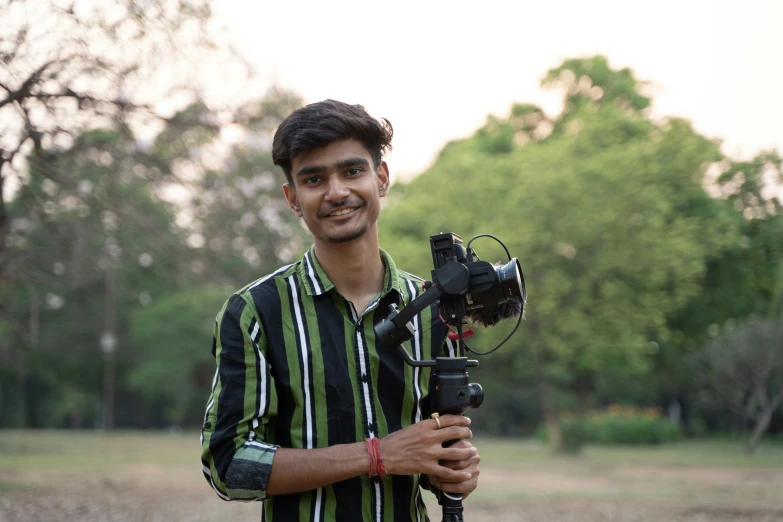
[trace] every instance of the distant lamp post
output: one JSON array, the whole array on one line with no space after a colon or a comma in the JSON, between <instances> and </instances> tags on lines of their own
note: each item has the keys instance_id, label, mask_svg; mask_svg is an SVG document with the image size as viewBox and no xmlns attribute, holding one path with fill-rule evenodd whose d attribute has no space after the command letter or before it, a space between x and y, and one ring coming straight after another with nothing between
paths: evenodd
<instances>
[{"instance_id":1,"label":"distant lamp post","mask_svg":"<svg viewBox=\"0 0 783 522\"><path fill-rule=\"evenodd\" d=\"M104 399L103 403L104 429L111 430L114 428L114 410L115 378L115 352L117 344L117 340L115 334L111 331L107 330L102 333L100 337L100 345L104 358Z\"/></svg>"},{"instance_id":2,"label":"distant lamp post","mask_svg":"<svg viewBox=\"0 0 783 522\"><path fill-rule=\"evenodd\" d=\"M109 331L103 331L100 338L100 343L102 352L106 355L111 355L115 352L117 341L115 336L113 332Z\"/></svg>"}]
</instances>

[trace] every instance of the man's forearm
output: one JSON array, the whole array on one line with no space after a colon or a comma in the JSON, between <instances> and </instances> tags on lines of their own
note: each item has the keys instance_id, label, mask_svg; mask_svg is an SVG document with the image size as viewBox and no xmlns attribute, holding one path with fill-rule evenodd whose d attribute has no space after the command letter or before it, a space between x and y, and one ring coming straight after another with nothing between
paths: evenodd
<instances>
[{"instance_id":1,"label":"man's forearm","mask_svg":"<svg viewBox=\"0 0 783 522\"><path fill-rule=\"evenodd\" d=\"M266 491L267 495L276 495L297 493L314 489L365 474L369 472L368 452L365 443L346 444L314 449L302 449L278 448L275 454L269 481Z\"/></svg>"}]
</instances>

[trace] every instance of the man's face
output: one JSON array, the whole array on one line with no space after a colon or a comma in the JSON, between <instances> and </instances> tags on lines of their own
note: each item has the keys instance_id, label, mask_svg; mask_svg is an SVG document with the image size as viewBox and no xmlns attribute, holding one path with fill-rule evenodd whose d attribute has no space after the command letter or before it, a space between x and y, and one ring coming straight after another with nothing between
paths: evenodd
<instances>
[{"instance_id":1,"label":"man's face","mask_svg":"<svg viewBox=\"0 0 783 522\"><path fill-rule=\"evenodd\" d=\"M359 238L375 226L380 210L380 198L387 194L389 178L387 165L384 161L375 170L371 155L360 141L353 139L335 142L296 157L292 161L292 176L293 186L285 184L284 191L290 207L297 216L302 217L314 237L330 243L344 243Z\"/></svg>"}]
</instances>

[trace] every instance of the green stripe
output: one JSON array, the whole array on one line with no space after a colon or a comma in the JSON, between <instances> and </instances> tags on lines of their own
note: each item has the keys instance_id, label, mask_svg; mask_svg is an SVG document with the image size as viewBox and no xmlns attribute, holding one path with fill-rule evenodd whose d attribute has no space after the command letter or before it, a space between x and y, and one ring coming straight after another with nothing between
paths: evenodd
<instances>
[{"instance_id":1,"label":"green stripe","mask_svg":"<svg viewBox=\"0 0 783 522\"><path fill-rule=\"evenodd\" d=\"M298 334L296 319L292 312L290 300L291 296L287 286L286 279L281 278L276 281L280 298L284 340L286 357L289 373L290 388L296 404L304 404L302 389L302 375L300 370L299 357L296 338ZM291 419L291 443L294 448L304 448L303 416L297 412Z\"/></svg>"},{"instance_id":2,"label":"green stripe","mask_svg":"<svg viewBox=\"0 0 783 522\"><path fill-rule=\"evenodd\" d=\"M250 423L256 413L256 387L257 377L256 362L257 354L249 335L244 335L244 344L245 380L247 384L244 390L243 423L245 424L244 428L249 434L250 428ZM240 320L240 326L245 333L249 332L250 325L254 316L254 309L246 305L243 310ZM235 441L237 451L241 447L244 442L243 438L238 437Z\"/></svg>"}]
</instances>

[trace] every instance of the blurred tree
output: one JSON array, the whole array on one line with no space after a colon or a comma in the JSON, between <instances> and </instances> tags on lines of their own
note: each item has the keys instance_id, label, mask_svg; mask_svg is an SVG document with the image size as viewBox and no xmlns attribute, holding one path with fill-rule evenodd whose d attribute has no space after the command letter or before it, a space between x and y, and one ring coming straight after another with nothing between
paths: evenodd
<instances>
[{"instance_id":1,"label":"blurred tree","mask_svg":"<svg viewBox=\"0 0 783 522\"><path fill-rule=\"evenodd\" d=\"M4 305L2 320L14 333L0 345L2 359L12 361L18 369L17 405L18 423L25 424L24 383L28 374L42 386L40 405L57 396L88 398L64 402L74 405L51 420L39 407L38 414L27 418L38 424L57 424L64 415L83 419L87 412L77 411L81 404L100 403L103 368L114 365L114 349L101 356L100 338L110 336L124 344L128 310L137 306L144 306L187 282L188 249L172 225L173 209L155 198L151 189L156 183L137 174L149 160L147 154L137 149L136 143L126 126L115 131L95 130L81 134L70 149L48 153L46 161L32 164L30 182L21 187L8 207L15 215L8 238L9 257L8 280L0 291ZM69 173L72 184L65 186L56 184L37 171L48 168Z\"/></svg>"},{"instance_id":2,"label":"blurred tree","mask_svg":"<svg viewBox=\"0 0 783 522\"><path fill-rule=\"evenodd\" d=\"M169 295L147 307L134 310L131 317L132 339L140 361L130 372L128 382L130 386L137 388L149 402L164 405L163 418L169 424L177 426L197 426L202 422L204 406L214 371L214 359L208 347L208 340L213 335L214 319L232 288L200 287Z\"/></svg>"},{"instance_id":3,"label":"blurred tree","mask_svg":"<svg viewBox=\"0 0 783 522\"><path fill-rule=\"evenodd\" d=\"M40 175L57 185L72 189L76 186L70 172L53 169L51 163L45 168L31 169L29 165L43 161L52 150L71 147L85 129L112 125L119 120L137 125L151 124L180 90L193 91L192 79L201 61L220 53L224 63L240 64L232 54L211 44L205 33L210 14L209 0L147 2L134 0L84 1L0 0L0 18L5 26L0 36L0 154L0 285L4 280L7 263L6 240L11 222L5 207L8 191L31 182L31 175Z\"/></svg>"},{"instance_id":4,"label":"blurred tree","mask_svg":"<svg viewBox=\"0 0 783 522\"><path fill-rule=\"evenodd\" d=\"M701 398L706 409L725 408L743 420L756 424L745 451L751 454L766 431L775 412L780 410L783 403L783 322L766 320L749 322L729 331L709 343L703 352L699 354L697 376L702 394Z\"/></svg>"},{"instance_id":5,"label":"blurred tree","mask_svg":"<svg viewBox=\"0 0 783 522\"><path fill-rule=\"evenodd\" d=\"M221 114L211 111L202 104L194 104L174 117L153 144L154 155L172 188L178 189L172 202L180 209L177 219L188 235L190 244L200 252L201 260L194 261L193 270L209 281L239 287L291 260L304 249L306 235L282 195L283 174L272 163L271 148L273 133L287 114L302 105L302 100L291 92L273 89L262 99L248 103L229 113ZM212 127L216 121L224 121L223 128L230 127L238 137L231 144L219 141Z\"/></svg>"},{"instance_id":6,"label":"blurred tree","mask_svg":"<svg viewBox=\"0 0 783 522\"><path fill-rule=\"evenodd\" d=\"M558 420L553 381L571 389L586 407L598 372L645 373L658 346L650 341L651 333L666 339L666 319L699 291L707 256L736 242L736 223L724 217L719 204L706 193L700 183L709 165L721 159L717 144L697 134L687 122L675 119L658 124L650 120L644 110L650 103L629 71L610 70L603 57L569 61L549 72L543 83L562 87L566 94L563 114L551 121L537 107L516 105L507 119L492 118L471 139L449 144L431 169L389 197L387 214L381 222L382 238L403 265L427 274L427 235L450 229L466 236L489 231L502 239L521 260L528 285L530 302L526 325L510 347L485 362L511 383L523 376L537 383L542 412L552 432L551 441L558 443ZM493 345L507 329L472 338L472 344ZM684 212L694 206L703 210Z\"/></svg>"},{"instance_id":7,"label":"blurred tree","mask_svg":"<svg viewBox=\"0 0 783 522\"><path fill-rule=\"evenodd\" d=\"M670 337L656 356L647 386L658 390L662 398L675 398L693 406L689 415L694 422L703 413L717 420L719 416L714 408L705 408L702 390L695 388L691 366L688 362L691 354L724 329L731 329L748 318L757 317L780 319L783 308L780 291L783 280L783 214L781 210L783 180L781 158L776 152L763 152L747 162L724 159L715 171L719 174L713 181L709 175L704 184L723 206L719 211L733 221L738 233L728 248L710 253L700 290L681 311L670 316L668 322ZM694 214L703 211L696 206L687 208L683 211Z\"/></svg>"},{"instance_id":8,"label":"blurred tree","mask_svg":"<svg viewBox=\"0 0 783 522\"><path fill-rule=\"evenodd\" d=\"M175 416L166 401L173 400L167 381L154 379L156 364L162 369L184 348L169 343L171 336L163 336L159 342L140 347L128 333L132 323L136 338L148 344L150 337L138 332L163 331L181 321L201 321L203 308L194 307L192 317L172 317L169 312L178 311L176 298L155 308L156 313L130 313L157 303L162 298L187 290L192 298L207 281L235 289L268 272L303 248L305 235L286 206L280 188L282 174L273 175L270 150L271 133L285 114L301 103L293 94L272 90L267 97L231 112L217 113L199 102L174 115L151 145L137 141L128 126L118 125L116 130L94 130L83 133L70 149L50 151L31 166L30 182L20 187L9 206L15 216L9 236L9 280L0 293L8 304L0 324L9 328L5 337L0 330L0 358L16 369L17 425L39 424L50 415L41 412L65 408L71 419L100 420L111 426L111 412L95 413L95 405L115 389L113 367L117 363L116 387L124 397L136 389L155 406L150 422L194 422L195 416ZM24 383L32 379L40 383L32 413L24 418ZM71 186L57 185L37 169L69 172ZM121 348L101 356L98 345L109 336ZM232 146L220 136L228 126L243 137ZM204 295L213 316L221 303L209 301L209 288ZM192 400L191 388L184 387L179 400ZM208 334L200 340L204 356L208 356ZM62 422L62 413L49 423ZM78 408L93 408L89 415ZM105 387L101 394L101 368Z\"/></svg>"}]
</instances>

